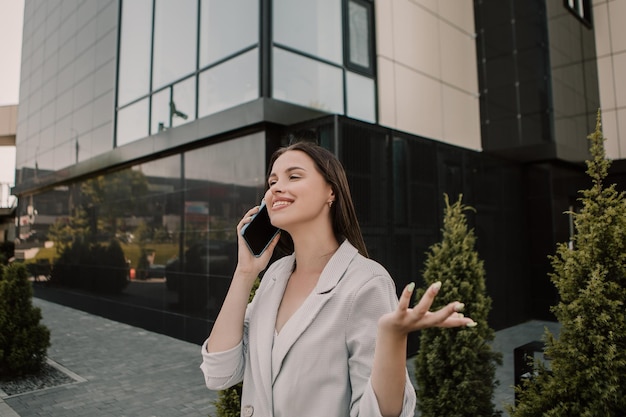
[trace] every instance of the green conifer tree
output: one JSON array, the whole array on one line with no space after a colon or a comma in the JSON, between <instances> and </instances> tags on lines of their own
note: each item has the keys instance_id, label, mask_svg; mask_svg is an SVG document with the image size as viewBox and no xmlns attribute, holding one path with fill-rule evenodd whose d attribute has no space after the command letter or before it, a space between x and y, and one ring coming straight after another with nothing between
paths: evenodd
<instances>
[{"instance_id":1,"label":"green conifer tree","mask_svg":"<svg viewBox=\"0 0 626 417\"><path fill-rule=\"evenodd\" d=\"M486 293L484 265L475 249L475 234L468 227L464 212L472 208L462 204L462 195L452 206L445 194L445 209L442 241L432 246L427 256L423 278L428 285L441 280L442 286L432 308L438 309L451 302L458 300L465 303L465 313L479 324L474 328L443 329L437 328L426 329L421 332L420 347L415 362L418 407L423 417L460 416L492 416L501 414L495 408L492 399L497 382L495 378L496 365L501 363L501 354L492 350L490 345L496 332L488 326L487 318L491 305L491 300ZM417 292L417 298L423 294L424 290Z\"/></svg>"},{"instance_id":2,"label":"green conifer tree","mask_svg":"<svg viewBox=\"0 0 626 417\"><path fill-rule=\"evenodd\" d=\"M39 308L32 305L32 288L25 265L15 263L8 266L0 266L0 378L12 377L37 372L42 366L45 361L47 349L50 345L50 333L47 327L40 323L41 317L41 312Z\"/></svg>"},{"instance_id":3,"label":"green conifer tree","mask_svg":"<svg viewBox=\"0 0 626 417\"><path fill-rule=\"evenodd\" d=\"M616 417L626 415L626 200L623 192L616 191L615 185L604 186L610 164L605 156L599 111L595 132L589 136L591 157L587 162L587 173L592 179L591 188L581 191L582 210L578 213L569 213L574 216L575 232L572 249L567 243L559 244L551 261L553 272L549 275L558 290L560 301L552 309L561 325L559 338L546 331L546 356L550 359L549 368L537 363L536 376L517 390L519 400L516 406L508 408L513 417L534 416L590 416Z\"/></svg>"}]
</instances>

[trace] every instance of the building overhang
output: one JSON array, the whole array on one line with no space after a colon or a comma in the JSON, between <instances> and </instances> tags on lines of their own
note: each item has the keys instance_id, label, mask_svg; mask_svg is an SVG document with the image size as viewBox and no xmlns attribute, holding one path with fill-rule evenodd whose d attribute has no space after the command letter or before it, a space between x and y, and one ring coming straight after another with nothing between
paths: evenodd
<instances>
[{"instance_id":1,"label":"building overhang","mask_svg":"<svg viewBox=\"0 0 626 417\"><path fill-rule=\"evenodd\" d=\"M329 115L329 113L269 98L260 98L177 127L172 128L116 148L92 158L53 172L47 172L27 181L21 183L12 188L12 194L18 196L32 193L67 183L82 177L86 177L98 172L103 172L178 152L182 149L213 138L217 140L253 129L262 129L262 125L273 124L286 126Z\"/></svg>"}]
</instances>

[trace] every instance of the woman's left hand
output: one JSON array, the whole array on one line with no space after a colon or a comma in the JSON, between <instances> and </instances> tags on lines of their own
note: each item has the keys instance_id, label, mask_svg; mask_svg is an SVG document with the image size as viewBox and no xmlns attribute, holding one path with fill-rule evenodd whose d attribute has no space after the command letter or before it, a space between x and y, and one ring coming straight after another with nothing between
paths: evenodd
<instances>
[{"instance_id":1,"label":"woman's left hand","mask_svg":"<svg viewBox=\"0 0 626 417\"><path fill-rule=\"evenodd\" d=\"M414 288L414 283L409 284L403 291L400 297L398 307L395 311L386 314L381 317L379 324L381 330L395 333L398 336L404 336L411 332L432 327L442 327L446 328L459 327L474 327L478 324L470 318L464 316L461 312L464 307L463 303L456 301L449 304L434 312L429 311L433 302L441 286L441 282L436 282L429 287L420 300L413 308L410 308L410 303Z\"/></svg>"}]
</instances>

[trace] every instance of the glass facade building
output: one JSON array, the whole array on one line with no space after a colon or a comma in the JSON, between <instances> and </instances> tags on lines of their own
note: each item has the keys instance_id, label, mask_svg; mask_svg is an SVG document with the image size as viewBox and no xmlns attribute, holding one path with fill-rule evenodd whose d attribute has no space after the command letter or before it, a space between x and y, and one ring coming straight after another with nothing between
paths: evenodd
<instances>
[{"instance_id":1,"label":"glass facade building","mask_svg":"<svg viewBox=\"0 0 626 417\"><path fill-rule=\"evenodd\" d=\"M366 0L227 0L107 0L97 1L26 1L20 106L17 134L18 255L28 262L51 263L51 281L35 284L35 295L196 343L205 338L225 296L236 261L235 226L244 212L262 198L269 154L294 138L314 140L333 151L345 165L369 254L388 268L400 288L410 281L418 281L428 247L439 240L445 193L477 208L470 218L487 271L488 290L493 299L492 325L499 329L533 318L547 318L554 295L546 276L547 258L555 243L569 238L568 218L557 216L570 206L584 183L586 148L570 136L586 137L598 103L597 75L591 66L593 29L575 17L580 53L567 55L562 43L573 23L547 2L509 2L513 9L492 1L469 2L470 16L440 18L460 43L476 45L476 53L466 57L477 77L468 84L457 66L443 64L436 89L443 98L424 94L406 102L401 82L409 71L414 79L435 80L422 65L430 56L423 55L414 69L408 57L387 54L385 36L394 36L399 52L401 39L408 38L404 23L390 25L385 3ZM477 119L453 129L444 123L443 136L426 137L404 129L405 114L423 120L422 108L458 109L458 120L465 120L464 102L476 110ZM482 150L462 145L471 132L480 132ZM411 9L413 18L422 19L427 10ZM476 26L476 36L463 28ZM391 84L398 93L389 99ZM457 135L458 141L442 140Z\"/></svg>"}]
</instances>

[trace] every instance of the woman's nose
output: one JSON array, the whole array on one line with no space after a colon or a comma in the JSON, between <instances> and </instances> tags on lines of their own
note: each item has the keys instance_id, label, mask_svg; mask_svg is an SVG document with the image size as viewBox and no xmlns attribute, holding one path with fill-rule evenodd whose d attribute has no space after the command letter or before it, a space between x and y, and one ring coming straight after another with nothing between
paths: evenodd
<instances>
[{"instance_id":1,"label":"woman's nose","mask_svg":"<svg viewBox=\"0 0 626 417\"><path fill-rule=\"evenodd\" d=\"M271 185L269 189L272 193L281 193L283 189L282 183L278 181L277 181Z\"/></svg>"}]
</instances>

